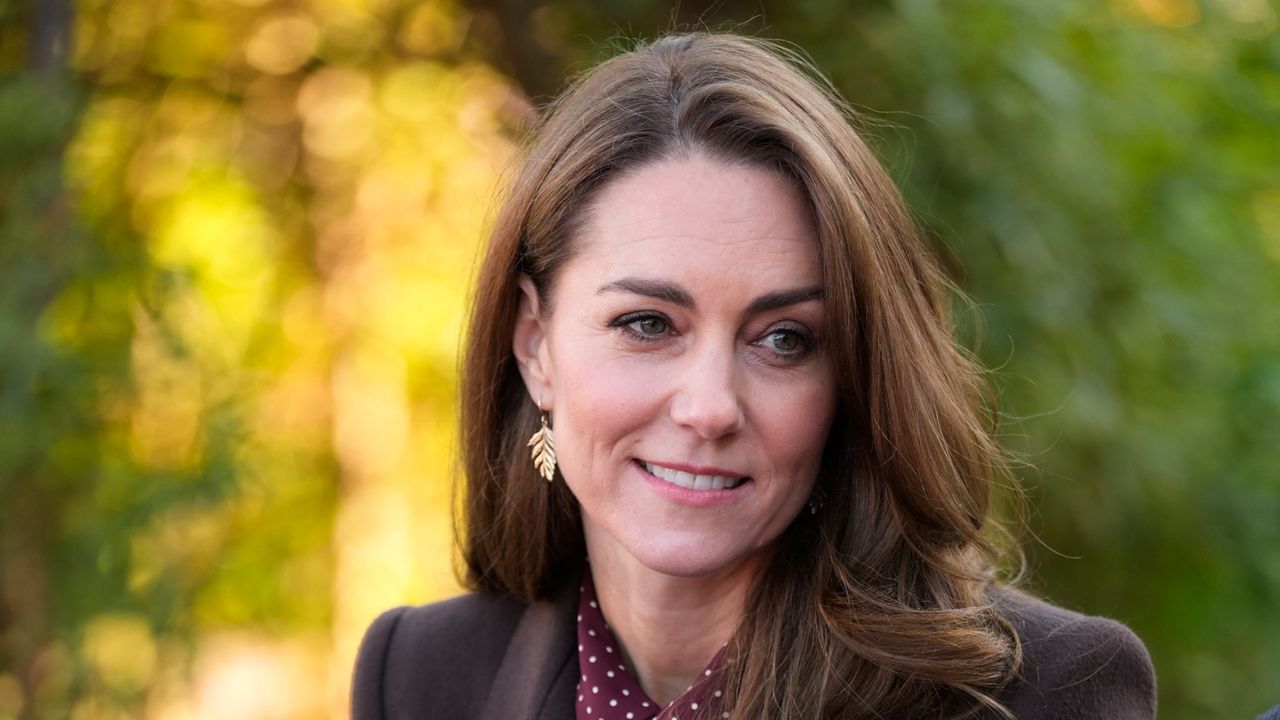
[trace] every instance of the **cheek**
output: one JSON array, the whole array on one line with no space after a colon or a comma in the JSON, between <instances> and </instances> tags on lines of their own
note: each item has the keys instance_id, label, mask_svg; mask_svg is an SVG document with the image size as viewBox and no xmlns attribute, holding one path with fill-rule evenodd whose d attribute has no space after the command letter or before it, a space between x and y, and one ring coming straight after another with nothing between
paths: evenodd
<instances>
[{"instance_id":1,"label":"cheek","mask_svg":"<svg viewBox=\"0 0 1280 720\"><path fill-rule=\"evenodd\" d=\"M763 401L757 409L757 428L766 447L771 448L777 471L787 475L796 476L807 484L816 477L822 454L834 415L836 407L833 384L824 377L797 387L790 387L787 392L760 390L755 394Z\"/></svg>"},{"instance_id":2,"label":"cheek","mask_svg":"<svg viewBox=\"0 0 1280 720\"><path fill-rule=\"evenodd\" d=\"M556 365L555 392L555 422L558 434L564 433L562 456L566 469L590 471L592 463L627 458L631 435L650 423L662 406L660 376L654 369L616 358L594 356L589 353L564 353L564 362Z\"/></svg>"}]
</instances>

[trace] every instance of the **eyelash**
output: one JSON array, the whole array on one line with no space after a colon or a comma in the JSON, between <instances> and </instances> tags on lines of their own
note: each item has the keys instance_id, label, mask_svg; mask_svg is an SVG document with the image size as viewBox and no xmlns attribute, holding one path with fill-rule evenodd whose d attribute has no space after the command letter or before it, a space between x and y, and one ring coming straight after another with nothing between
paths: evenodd
<instances>
[{"instance_id":1,"label":"eyelash","mask_svg":"<svg viewBox=\"0 0 1280 720\"><path fill-rule=\"evenodd\" d=\"M664 336L672 334L672 322L665 315L649 311L631 313L621 316L610 323L610 327L621 330L628 338L645 343L657 342ZM778 333L789 333L795 336L801 346L793 352L774 351L777 356L789 361L799 361L811 353L817 346L817 339L806 329L786 325L773 327L763 335L762 339L770 337ZM664 324L666 329L662 334L649 334L640 332L631 327L645 320L655 320Z\"/></svg>"},{"instance_id":2,"label":"eyelash","mask_svg":"<svg viewBox=\"0 0 1280 720\"><path fill-rule=\"evenodd\" d=\"M672 323L668 318L661 314L650 312L637 312L624 315L614 320L610 326L621 330L630 337L642 342L654 342L660 339L660 335L670 334ZM662 322L666 327L666 332L656 335L637 332L632 326L644 320L656 320Z\"/></svg>"}]
</instances>

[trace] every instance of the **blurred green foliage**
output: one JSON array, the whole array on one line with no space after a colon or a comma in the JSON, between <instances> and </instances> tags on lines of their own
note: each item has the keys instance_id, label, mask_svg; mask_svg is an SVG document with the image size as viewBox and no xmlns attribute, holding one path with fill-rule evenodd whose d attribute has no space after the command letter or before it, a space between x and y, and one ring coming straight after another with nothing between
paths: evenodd
<instances>
[{"instance_id":1,"label":"blurred green foliage","mask_svg":"<svg viewBox=\"0 0 1280 720\"><path fill-rule=\"evenodd\" d=\"M442 586L397 576L391 594L367 590L385 576L350 574L373 555L386 564L445 563L434 528L448 519L443 476L448 465L453 359L465 277L504 146L528 108L488 67L538 103L554 95L567 77L627 43L672 28L722 28L788 40L804 50L844 93L974 308L958 308L957 321L995 372L1005 443L1036 466L1022 477L1034 507L1027 538L1033 589L1067 606L1127 621L1149 645L1160 679L1161 718L1250 717L1280 700L1280 97L1280 10L1268 0L923 0L661 3L644 0L307 3L87 0L76 5L75 54L59 69L32 70L45 16L12 2L0 5L0 623L0 717L167 715L183 703L156 694L203 657L212 630L242 629L266 638L336 636L307 650L335 656L327 676L342 678L352 639L379 604L426 599ZM406 497L436 510L422 523L401 515ZM383 544L352 551L371 534Z\"/></svg>"}]
</instances>

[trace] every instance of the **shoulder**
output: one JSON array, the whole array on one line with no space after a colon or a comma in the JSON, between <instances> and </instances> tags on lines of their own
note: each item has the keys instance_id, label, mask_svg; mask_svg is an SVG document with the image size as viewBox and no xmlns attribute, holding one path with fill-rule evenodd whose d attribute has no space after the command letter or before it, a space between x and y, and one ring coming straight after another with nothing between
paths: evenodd
<instances>
[{"instance_id":1,"label":"shoulder","mask_svg":"<svg viewBox=\"0 0 1280 720\"><path fill-rule=\"evenodd\" d=\"M390 609L377 618L366 632L358 653L352 688L352 717L362 720L399 717L407 708L436 708L458 718L478 715L511 637L526 606L515 600L493 595L471 594L428 605Z\"/></svg>"},{"instance_id":2,"label":"shoulder","mask_svg":"<svg viewBox=\"0 0 1280 720\"><path fill-rule=\"evenodd\" d=\"M1012 625L1017 632L1022 650L1022 662L1017 678L1002 694L1001 700L1017 718L1058 719L1113 718L1119 720L1145 720L1156 716L1156 679L1150 658L1140 639L1125 625L1110 619L1087 616L1049 604L1017 590L1002 589L992 592L993 605Z\"/></svg>"}]
</instances>

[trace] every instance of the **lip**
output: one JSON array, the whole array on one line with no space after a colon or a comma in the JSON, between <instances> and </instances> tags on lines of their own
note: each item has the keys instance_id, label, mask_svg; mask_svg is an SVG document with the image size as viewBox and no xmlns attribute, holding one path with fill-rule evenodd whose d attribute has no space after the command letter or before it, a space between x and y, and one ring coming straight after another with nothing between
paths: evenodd
<instances>
[{"instance_id":1,"label":"lip","mask_svg":"<svg viewBox=\"0 0 1280 720\"><path fill-rule=\"evenodd\" d=\"M692 474L711 475L716 475L738 479L746 477L746 474L712 466L707 466L693 465L678 463L672 463L643 458L634 458L635 461L647 462L651 464L678 471L688 472Z\"/></svg>"},{"instance_id":2,"label":"lip","mask_svg":"<svg viewBox=\"0 0 1280 720\"><path fill-rule=\"evenodd\" d=\"M680 505L698 508L705 508L725 505L736 501L744 495L743 490L753 484L750 478L745 479L732 489L710 490L694 490L670 483L646 471L640 460L633 458L630 464L657 494ZM720 474L732 477L742 477L721 469L703 466L677 465L669 465L665 463L654 463L662 466L687 472L696 472L700 474Z\"/></svg>"}]
</instances>

